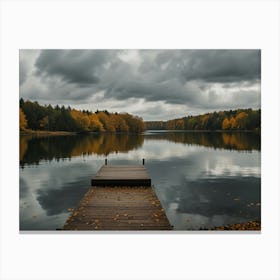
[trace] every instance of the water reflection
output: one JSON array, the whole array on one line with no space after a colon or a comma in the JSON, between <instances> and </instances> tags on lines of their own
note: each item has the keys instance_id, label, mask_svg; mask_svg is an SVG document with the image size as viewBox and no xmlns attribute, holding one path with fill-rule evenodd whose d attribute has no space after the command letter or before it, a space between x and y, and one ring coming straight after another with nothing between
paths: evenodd
<instances>
[{"instance_id":1,"label":"water reflection","mask_svg":"<svg viewBox=\"0 0 280 280\"><path fill-rule=\"evenodd\" d=\"M253 220L258 220L260 216L260 178L248 177L243 178L237 177L229 178L218 178L213 180L205 179L199 179L195 181L191 181L183 180L181 185L174 186L167 191L166 195L170 201L176 201L176 212L182 214L187 213L187 216L194 215L206 218L203 224L192 223L188 222L188 226L194 229L197 229L203 226L206 227L217 226L221 224L229 223L228 218L230 216L230 223L237 223L245 221L249 217ZM219 223L216 224L211 221L212 217L220 217ZM177 229L182 228L187 224L187 219L185 223L177 225Z\"/></svg>"},{"instance_id":2,"label":"water reflection","mask_svg":"<svg viewBox=\"0 0 280 280\"><path fill-rule=\"evenodd\" d=\"M146 166L151 176L154 188L164 208L171 223L176 230L187 229L196 229L252 220L260 220L261 201L260 136L250 133L188 133L165 133L152 132L142 136L130 135L86 135L51 137L21 137L20 146L20 162L21 166L20 173L20 230L52 230L62 227L69 214L67 209L75 207L89 187L90 179L97 171L104 162L104 157L109 155L109 161L114 164L131 164L140 163L142 157L146 158Z\"/></svg>"},{"instance_id":3,"label":"water reflection","mask_svg":"<svg viewBox=\"0 0 280 280\"><path fill-rule=\"evenodd\" d=\"M82 180L78 180L74 182L68 182L59 189L45 189L43 184L42 188L37 191L37 199L42 208L46 211L46 215L50 216L53 215L59 214L63 212L67 212L67 208L75 207L81 199L84 193L88 188L88 181ZM84 192L81 191L84 190Z\"/></svg>"},{"instance_id":4,"label":"water reflection","mask_svg":"<svg viewBox=\"0 0 280 280\"><path fill-rule=\"evenodd\" d=\"M69 161L40 162L40 164L31 166L20 171L20 228L23 230L37 229L44 230L54 230L62 227L69 214L68 209L75 208L90 186L89 182L91 177L101 165L99 160L89 161L79 157Z\"/></svg>"},{"instance_id":5,"label":"water reflection","mask_svg":"<svg viewBox=\"0 0 280 280\"><path fill-rule=\"evenodd\" d=\"M159 140L166 140L177 143L181 143L193 145L200 145L213 148L218 148L234 150L246 150L244 151L260 150L260 134L252 132L199 132L201 131L193 132L179 132L181 131L174 132L170 131L164 132L165 131L156 132L158 131L153 131L146 134L146 139Z\"/></svg>"},{"instance_id":6,"label":"water reflection","mask_svg":"<svg viewBox=\"0 0 280 280\"><path fill-rule=\"evenodd\" d=\"M23 168L25 164L38 164L40 160L51 160L55 159L58 160L62 158L69 158L82 155L90 155L92 154L104 156L108 155L112 153L125 152L142 147L144 140L144 135L126 134L92 134L90 135L80 135L58 136L41 137L21 136L20 139L20 164Z\"/></svg>"},{"instance_id":7,"label":"water reflection","mask_svg":"<svg viewBox=\"0 0 280 280\"><path fill-rule=\"evenodd\" d=\"M252 220L260 220L261 186L261 182L260 153L256 151L248 153L209 149L204 147L191 147L186 154L182 148L181 151L182 154L174 157L170 157L163 161L155 159L147 163L148 168L152 176L155 189L166 211L169 218L175 229L198 229L206 227L210 227Z\"/></svg>"},{"instance_id":8,"label":"water reflection","mask_svg":"<svg viewBox=\"0 0 280 280\"><path fill-rule=\"evenodd\" d=\"M161 132L153 131L144 135L126 134L100 134L68 136L56 136L42 137L20 136L20 164L22 168L26 164L39 164L39 160L59 160L62 158L70 158L76 156L96 154L94 155L106 156L113 153L126 152L142 147L144 140L150 140L159 141L161 140L192 145L199 145L214 148L245 151L260 150L260 135L254 133L234 132L236 133L214 132Z\"/></svg>"}]
</instances>

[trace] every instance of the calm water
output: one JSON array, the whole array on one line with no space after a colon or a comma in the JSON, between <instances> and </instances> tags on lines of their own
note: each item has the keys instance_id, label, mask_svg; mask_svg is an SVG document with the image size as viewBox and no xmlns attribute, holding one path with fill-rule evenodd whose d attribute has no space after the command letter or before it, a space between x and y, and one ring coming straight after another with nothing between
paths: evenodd
<instances>
[{"instance_id":1,"label":"calm water","mask_svg":"<svg viewBox=\"0 0 280 280\"><path fill-rule=\"evenodd\" d=\"M261 185L260 142L260 136L253 133L189 132L177 132L149 131L142 135L86 135L39 137L21 136L20 141L20 230L54 230L62 227L69 214L67 209L75 207L90 186L90 179L103 164L106 156L110 164L141 164L142 158L146 158L146 166L152 179L153 186L159 198L174 229L181 230L190 230L260 219Z\"/></svg>"}]
</instances>

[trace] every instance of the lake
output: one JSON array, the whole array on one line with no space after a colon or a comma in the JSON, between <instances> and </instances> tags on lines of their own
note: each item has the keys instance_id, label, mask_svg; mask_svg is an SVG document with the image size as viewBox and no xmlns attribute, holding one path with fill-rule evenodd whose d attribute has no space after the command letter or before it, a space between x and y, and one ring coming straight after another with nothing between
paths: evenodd
<instances>
[{"instance_id":1,"label":"lake","mask_svg":"<svg viewBox=\"0 0 280 280\"><path fill-rule=\"evenodd\" d=\"M104 159L108 158L109 164L142 164L142 158L145 158L145 164L152 179L152 185L166 212L168 218L175 230L195 230L254 220L261 220L261 186L260 135L252 132L202 132L180 131L146 131L143 135L121 134L102 134L80 135L37 137L28 135L20 137L20 230L50 230L61 229L69 215L68 209L76 206L89 188L91 178L104 163Z\"/></svg>"}]
</instances>

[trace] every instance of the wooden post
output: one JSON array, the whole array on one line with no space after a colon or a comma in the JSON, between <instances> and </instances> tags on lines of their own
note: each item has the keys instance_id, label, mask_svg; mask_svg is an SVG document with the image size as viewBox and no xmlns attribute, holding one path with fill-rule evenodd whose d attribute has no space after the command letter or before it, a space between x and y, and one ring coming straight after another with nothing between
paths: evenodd
<instances>
[{"instance_id":1,"label":"wooden post","mask_svg":"<svg viewBox=\"0 0 280 280\"><path fill-rule=\"evenodd\" d=\"M107 165L107 157L105 160L105 165Z\"/></svg>"},{"instance_id":2,"label":"wooden post","mask_svg":"<svg viewBox=\"0 0 280 280\"><path fill-rule=\"evenodd\" d=\"M142 164L145 165L145 159L143 157L142 162Z\"/></svg>"}]
</instances>

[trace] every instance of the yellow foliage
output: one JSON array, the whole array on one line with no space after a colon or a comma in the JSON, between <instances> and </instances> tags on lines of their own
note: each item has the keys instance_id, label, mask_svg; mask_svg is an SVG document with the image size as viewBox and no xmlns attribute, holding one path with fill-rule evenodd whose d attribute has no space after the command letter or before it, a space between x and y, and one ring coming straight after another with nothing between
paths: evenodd
<instances>
[{"instance_id":1,"label":"yellow foliage","mask_svg":"<svg viewBox=\"0 0 280 280\"><path fill-rule=\"evenodd\" d=\"M84 131L88 131L89 129L90 121L88 115L83 113L80 111L73 109L70 112L70 113L72 117L76 122L79 126L81 130L82 128Z\"/></svg>"},{"instance_id":2,"label":"yellow foliage","mask_svg":"<svg viewBox=\"0 0 280 280\"><path fill-rule=\"evenodd\" d=\"M90 126L89 126L91 131L98 131L103 132L105 131L103 126L99 119L97 114L93 113L95 114L91 114L89 117L90 122Z\"/></svg>"},{"instance_id":3,"label":"yellow foliage","mask_svg":"<svg viewBox=\"0 0 280 280\"><path fill-rule=\"evenodd\" d=\"M24 113L20 107L20 121L19 119L20 126L20 130L25 130L27 127L27 122L26 117Z\"/></svg>"},{"instance_id":4,"label":"yellow foliage","mask_svg":"<svg viewBox=\"0 0 280 280\"><path fill-rule=\"evenodd\" d=\"M209 115L207 114L203 115L201 117L201 123L203 127L205 126L209 119Z\"/></svg>"},{"instance_id":5,"label":"yellow foliage","mask_svg":"<svg viewBox=\"0 0 280 280\"><path fill-rule=\"evenodd\" d=\"M19 152L20 157L20 161L22 161L25 154L27 150L28 146L28 142L30 139L30 137L22 136L21 134L20 139L20 148L19 150L20 154Z\"/></svg>"},{"instance_id":6,"label":"yellow foliage","mask_svg":"<svg viewBox=\"0 0 280 280\"><path fill-rule=\"evenodd\" d=\"M72 117L76 122L81 130L85 131L112 132L141 132L145 129L143 120L139 118L125 113L123 114L114 114L102 111L97 113L87 113L72 109L70 113Z\"/></svg>"},{"instance_id":7,"label":"yellow foliage","mask_svg":"<svg viewBox=\"0 0 280 280\"><path fill-rule=\"evenodd\" d=\"M230 121L229 122L228 118L225 118L222 124L222 129L225 130L230 129L231 128Z\"/></svg>"},{"instance_id":8,"label":"yellow foliage","mask_svg":"<svg viewBox=\"0 0 280 280\"><path fill-rule=\"evenodd\" d=\"M184 128L184 120L182 119L180 119L176 121L176 129L183 130Z\"/></svg>"},{"instance_id":9,"label":"yellow foliage","mask_svg":"<svg viewBox=\"0 0 280 280\"><path fill-rule=\"evenodd\" d=\"M175 130L176 128L176 124L175 120L169 120L171 121L167 121L167 129L170 130Z\"/></svg>"},{"instance_id":10,"label":"yellow foliage","mask_svg":"<svg viewBox=\"0 0 280 280\"><path fill-rule=\"evenodd\" d=\"M238 129L242 129L246 128L246 123L248 118L248 114L244 112L240 112L236 117L236 126Z\"/></svg>"},{"instance_id":11,"label":"yellow foliage","mask_svg":"<svg viewBox=\"0 0 280 280\"><path fill-rule=\"evenodd\" d=\"M100 121L103 125L104 129L109 132L115 132L116 130L112 122L112 120L110 120L110 115L105 113L106 112L99 112L98 115L98 117Z\"/></svg>"},{"instance_id":12,"label":"yellow foliage","mask_svg":"<svg viewBox=\"0 0 280 280\"><path fill-rule=\"evenodd\" d=\"M235 129L236 127L236 121L234 117L233 116L230 120L230 125L232 129Z\"/></svg>"}]
</instances>

